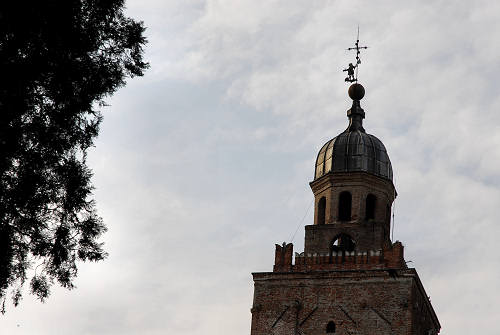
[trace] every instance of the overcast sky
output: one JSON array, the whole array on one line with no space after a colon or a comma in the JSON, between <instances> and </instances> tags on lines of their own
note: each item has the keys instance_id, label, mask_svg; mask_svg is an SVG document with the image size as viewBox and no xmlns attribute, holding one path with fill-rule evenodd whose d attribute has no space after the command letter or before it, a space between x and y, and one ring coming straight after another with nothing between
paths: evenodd
<instances>
[{"instance_id":1,"label":"overcast sky","mask_svg":"<svg viewBox=\"0 0 500 335\"><path fill-rule=\"evenodd\" d=\"M249 334L253 288L251 272L272 271L275 244L293 240L295 251L303 251L304 225L313 223L312 194L308 184L313 178L315 157L321 146L346 128L349 99L342 69L355 59L345 49L353 45L359 23L362 43L371 47L363 53L359 77L367 92L361 104L366 113L365 129L383 141L391 158L397 191L394 238L405 244L405 258L417 269L446 335L497 334L500 311L500 255L497 241L500 237L500 19L499 1L334 1L210 0L204 1L128 0L128 14L145 22L149 44L145 55L152 67L143 78L133 79L109 101L100 135L89 157L99 212L110 229L103 238L110 257L99 264L80 264L76 290L55 289L46 303L40 303L26 293L20 307L10 307L1 321L1 334L173 334L194 335Z\"/></svg>"}]
</instances>

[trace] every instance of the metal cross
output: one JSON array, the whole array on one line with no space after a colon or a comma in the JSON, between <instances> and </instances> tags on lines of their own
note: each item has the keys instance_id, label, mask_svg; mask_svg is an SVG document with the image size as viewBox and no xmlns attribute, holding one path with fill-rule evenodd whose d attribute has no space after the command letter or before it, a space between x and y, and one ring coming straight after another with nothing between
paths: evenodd
<instances>
[{"instance_id":1,"label":"metal cross","mask_svg":"<svg viewBox=\"0 0 500 335\"><path fill-rule=\"evenodd\" d=\"M349 47L351 48L346 49L347 51L356 50L356 66L351 63L349 64L348 68L343 70L343 72L347 72L348 76L345 79L346 82L357 82L358 78L358 70L359 64L361 64L360 54L360 50L362 49L366 49L369 47L365 46L359 46L359 27L358 25L357 38L357 39L354 47Z\"/></svg>"}]
</instances>

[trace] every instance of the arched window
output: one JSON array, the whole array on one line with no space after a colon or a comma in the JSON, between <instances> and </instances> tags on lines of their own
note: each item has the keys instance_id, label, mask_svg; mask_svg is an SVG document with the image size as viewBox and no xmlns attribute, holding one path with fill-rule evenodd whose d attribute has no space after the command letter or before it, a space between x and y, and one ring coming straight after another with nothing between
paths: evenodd
<instances>
[{"instance_id":1,"label":"arched window","mask_svg":"<svg viewBox=\"0 0 500 335\"><path fill-rule=\"evenodd\" d=\"M326 332L327 334L331 334L335 333L336 329L335 323L333 321L329 321L326 328Z\"/></svg>"},{"instance_id":2,"label":"arched window","mask_svg":"<svg viewBox=\"0 0 500 335\"><path fill-rule=\"evenodd\" d=\"M335 239L333 241L331 245L331 251L340 252L344 251L348 251L350 252L355 250L355 241L348 234L342 233L338 235L337 235Z\"/></svg>"},{"instance_id":3,"label":"arched window","mask_svg":"<svg viewBox=\"0 0 500 335\"><path fill-rule=\"evenodd\" d=\"M375 219L376 198L374 194L368 194L366 198L366 213L365 218L366 220Z\"/></svg>"},{"instance_id":4,"label":"arched window","mask_svg":"<svg viewBox=\"0 0 500 335\"><path fill-rule=\"evenodd\" d=\"M352 196L351 196L350 192L345 191L340 193L339 198L339 210L338 217L340 221L350 221L351 219Z\"/></svg>"},{"instance_id":5,"label":"arched window","mask_svg":"<svg viewBox=\"0 0 500 335\"><path fill-rule=\"evenodd\" d=\"M318 205L317 220L317 224L320 225L325 224L325 220L326 204L326 199L327 198L323 197L319 200Z\"/></svg>"}]
</instances>

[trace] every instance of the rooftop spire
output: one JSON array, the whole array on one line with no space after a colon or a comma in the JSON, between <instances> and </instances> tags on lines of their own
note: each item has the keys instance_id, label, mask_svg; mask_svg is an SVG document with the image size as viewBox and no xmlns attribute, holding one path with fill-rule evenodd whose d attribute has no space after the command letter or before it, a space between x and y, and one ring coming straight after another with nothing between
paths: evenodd
<instances>
[{"instance_id":1,"label":"rooftop spire","mask_svg":"<svg viewBox=\"0 0 500 335\"><path fill-rule=\"evenodd\" d=\"M365 89L362 85L358 83L358 70L361 63L360 54L360 49L367 49L367 46L359 46L359 27L358 25L357 39L354 47L347 48L348 51L356 50L356 66L350 63L347 69L342 70L348 74L348 75L345 79L346 82L354 83L349 87L348 92L349 95L353 101L352 107L347 111L347 115L349 119L349 125L346 130L347 132L354 131L358 131L365 132L363 127L362 122L365 116L364 110L360 107L360 100L364 97L365 93Z\"/></svg>"}]
</instances>

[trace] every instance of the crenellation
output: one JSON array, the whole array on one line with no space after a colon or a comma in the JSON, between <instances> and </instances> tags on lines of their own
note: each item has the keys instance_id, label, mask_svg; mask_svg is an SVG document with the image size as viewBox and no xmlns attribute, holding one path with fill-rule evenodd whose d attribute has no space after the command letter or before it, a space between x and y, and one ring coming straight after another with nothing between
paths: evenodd
<instances>
[{"instance_id":1,"label":"crenellation","mask_svg":"<svg viewBox=\"0 0 500 335\"><path fill-rule=\"evenodd\" d=\"M283 247L276 244L277 254L274 271L279 272L287 271L291 272L336 270L343 269L381 269L385 268L390 269L397 269L406 268L406 263L404 260L403 245L399 242L395 242L391 248L375 250L361 251L333 251L330 253L295 253L295 261L292 265L291 253L283 253ZM293 250L293 246L290 244L287 245L288 250ZM288 255L285 261L281 256L286 254Z\"/></svg>"}]
</instances>

